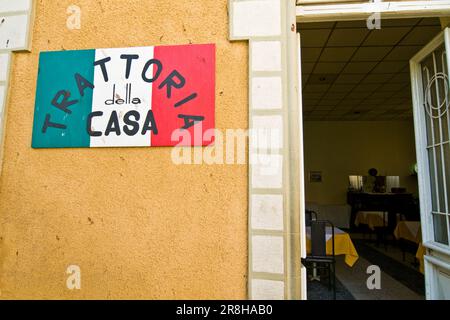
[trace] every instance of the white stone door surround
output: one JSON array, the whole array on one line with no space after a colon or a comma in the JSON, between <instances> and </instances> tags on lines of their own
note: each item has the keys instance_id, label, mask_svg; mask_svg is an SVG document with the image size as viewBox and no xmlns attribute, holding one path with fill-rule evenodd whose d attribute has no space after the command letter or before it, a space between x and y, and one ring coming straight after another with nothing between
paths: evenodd
<instances>
[{"instance_id":1,"label":"white stone door surround","mask_svg":"<svg viewBox=\"0 0 450 320\"><path fill-rule=\"evenodd\" d=\"M267 150L252 148L254 144L250 135L249 150L250 157L268 157L270 163L281 163L279 170L268 175L258 163L249 163L249 246L248 299L306 299L305 273L300 264L300 256L305 254L305 246L299 231L304 230L303 219L304 200L301 196L303 176L302 140L301 95L299 88L299 47L295 38L296 21L309 22L348 20L365 20L374 13L380 13L382 18L409 18L431 16L450 16L450 0L416 1L392 1L284 0L229 0L229 17L230 41L249 40L249 129L257 129L264 127L269 130L276 128L283 130L279 148L272 148L269 156Z\"/></svg>"},{"instance_id":2,"label":"white stone door surround","mask_svg":"<svg viewBox=\"0 0 450 320\"><path fill-rule=\"evenodd\" d=\"M19 51L30 51L31 47L31 40L30 31L32 27L35 3L33 0L0 0L0 175L1 173L3 154L3 145L5 132L6 116L6 110L9 87L9 77L11 68L12 52Z\"/></svg>"},{"instance_id":3,"label":"white stone door surround","mask_svg":"<svg viewBox=\"0 0 450 320\"><path fill-rule=\"evenodd\" d=\"M296 31L295 0L229 0L230 40L249 40L249 129L254 130L267 130L281 133L269 149L257 144L253 136L249 137L249 242L248 299L300 299L302 292L300 257L300 163L299 122L300 116L298 102L298 78L296 50Z\"/></svg>"}]
</instances>

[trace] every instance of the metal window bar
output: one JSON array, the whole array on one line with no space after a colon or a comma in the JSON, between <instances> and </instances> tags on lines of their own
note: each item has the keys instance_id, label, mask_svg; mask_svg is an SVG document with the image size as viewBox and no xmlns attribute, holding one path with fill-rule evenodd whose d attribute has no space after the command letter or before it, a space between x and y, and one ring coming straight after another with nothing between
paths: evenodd
<instances>
[{"instance_id":1,"label":"metal window bar","mask_svg":"<svg viewBox=\"0 0 450 320\"><path fill-rule=\"evenodd\" d=\"M447 186L446 180L445 167L445 159L443 147L440 147L441 165L442 177L442 181L444 196L444 204L445 212L448 212ZM440 107L441 104L440 97L439 82L436 77L435 85L436 91L436 100L439 113L438 119L439 127L440 143L443 139L442 118L446 111L441 112ZM436 61L436 55L434 51L432 55L433 59L434 76L438 75L439 73ZM444 68L444 65L441 66Z\"/></svg>"},{"instance_id":2,"label":"metal window bar","mask_svg":"<svg viewBox=\"0 0 450 320\"><path fill-rule=\"evenodd\" d=\"M450 144L450 140L446 140L446 141L441 142L430 145L426 145L428 146L425 148L430 149L432 148L435 147L443 146L447 144ZM450 127L450 122L449 124L449 129Z\"/></svg>"},{"instance_id":3,"label":"metal window bar","mask_svg":"<svg viewBox=\"0 0 450 320\"><path fill-rule=\"evenodd\" d=\"M438 193L439 195L439 188L437 180L437 172L436 153L436 149L432 148L433 152L434 174L434 178L431 174L431 183L435 182L434 183L435 185L435 189L436 205L437 207L440 211L440 203ZM435 142L434 131L434 126L433 119L429 113L429 118L432 143L434 146ZM428 68L425 65L424 70L426 73L426 79L427 79L426 83L428 84L430 80L430 76ZM427 93L425 89L424 95L424 99L427 99ZM428 107L425 105L425 100L424 102L424 108ZM429 91L428 94L431 97L431 93ZM431 98L429 99L431 102Z\"/></svg>"},{"instance_id":4,"label":"metal window bar","mask_svg":"<svg viewBox=\"0 0 450 320\"><path fill-rule=\"evenodd\" d=\"M430 213L437 215L445 215L443 216L450 215L448 213L437 211L433 211Z\"/></svg>"}]
</instances>

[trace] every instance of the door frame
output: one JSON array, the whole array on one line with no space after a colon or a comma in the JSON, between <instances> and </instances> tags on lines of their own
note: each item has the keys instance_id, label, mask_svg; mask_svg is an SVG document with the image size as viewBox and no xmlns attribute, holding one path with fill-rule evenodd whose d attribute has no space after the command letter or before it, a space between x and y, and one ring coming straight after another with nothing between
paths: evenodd
<instances>
[{"instance_id":1,"label":"door frame","mask_svg":"<svg viewBox=\"0 0 450 320\"><path fill-rule=\"evenodd\" d=\"M414 122L418 171L427 172L429 165L428 157L425 151L427 143L426 128L424 127L425 121L423 112L419 112L421 109L418 102L423 100L423 95L421 86L422 79L420 69L420 62L430 53L438 47L445 41L444 36L444 32L441 32L415 55L410 59L411 85L417 90L413 91L412 103L413 101ZM424 245L432 242L433 226L431 216L423 214L426 212L431 212L431 188L429 179L425 179L425 175L418 175L419 189L422 189L422 193L430 195L426 199L421 199L420 204L422 232L422 240ZM438 243L434 243L437 251L441 251L445 249Z\"/></svg>"},{"instance_id":2,"label":"door frame","mask_svg":"<svg viewBox=\"0 0 450 320\"><path fill-rule=\"evenodd\" d=\"M296 6L296 14L298 22L319 22L334 21L357 20L365 20L374 13L381 13L381 19L391 19L427 17L450 17L450 0L407 1L386 1L374 0L373 2L328 4L317 4L305 5L306 1L296 1L303 4Z\"/></svg>"},{"instance_id":3,"label":"door frame","mask_svg":"<svg viewBox=\"0 0 450 320\"><path fill-rule=\"evenodd\" d=\"M421 103L423 97L421 61L425 58L432 52L444 43L446 52L450 52L450 29L446 28L417 53L410 61L411 81L413 96L414 125L415 131L417 160L418 164L418 176L420 200L420 207L422 231L422 239L423 245L427 251L424 257L424 264L426 291L426 295L427 299L438 299L437 293L438 289L435 282L438 277L438 267L450 273L450 263L448 263L450 254L450 247L434 241L432 236L434 232L433 225L432 215L429 214L432 210L431 190L430 179L427 178L428 174L422 174L429 171L429 163L427 151L426 114ZM447 54L447 65L450 66L450 58ZM449 230L448 223L449 223L447 218L447 230Z\"/></svg>"},{"instance_id":4,"label":"door frame","mask_svg":"<svg viewBox=\"0 0 450 320\"><path fill-rule=\"evenodd\" d=\"M367 20L377 14L376 18L381 19L396 19L426 17L450 17L450 0L422 1L409 1L395 2L374 0L374 2L356 3L313 4L305 5L306 1L302 1L298 0L297 3L303 3L296 6L296 18L297 22L318 22L341 21ZM423 240L423 244L427 251L432 250L436 253L435 257L425 255L424 260L426 283L426 295L427 299L433 299L436 291L434 282L436 269L432 266L438 266L450 272L450 264L436 258L444 254L448 254L448 248L438 243L432 242L430 238L433 226L429 216L425 216L426 208L426 204L421 200L421 208L422 234L426 236ZM447 29L439 35L429 44L425 47L431 48L445 36L450 38L449 30ZM426 138L417 122L420 120L414 113L415 130L420 130L415 136ZM417 154L420 159L421 167L425 167L429 161L419 152ZM301 208L305 206L305 195L303 191L300 195ZM427 181L420 181L419 184L426 188ZM446 47L447 52L450 52L449 44L447 42ZM419 79L411 79L413 85ZM302 108L300 92L299 108ZM299 137L303 148L303 136ZM447 56L448 63L450 63L450 56ZM302 242L305 242L305 235L303 235ZM297 74L298 78L301 80L301 74ZM413 102L419 100L413 97ZM414 112L418 109L414 106ZM303 157L301 165L303 166ZM299 32L301 36L301 30Z\"/></svg>"},{"instance_id":5,"label":"door frame","mask_svg":"<svg viewBox=\"0 0 450 320\"><path fill-rule=\"evenodd\" d=\"M306 299L305 284L306 276L300 264L300 258L304 253L305 234L301 225L304 220L304 210L305 200L302 168L303 164L303 139L299 122L302 113L301 100L300 71L295 22L318 22L344 20L365 20L378 12L382 18L450 17L450 0L383 2L376 0L359 3L350 0L346 3L325 3L321 0L310 1L298 0L228 0L229 22L229 41L249 41L248 80L249 129L255 127L254 116L267 117L275 114L282 119L283 133L283 149L277 157L282 158L283 170L278 175L283 182L274 188L259 189L252 186L256 175L260 183L271 183L270 177L262 177L255 174L259 168L249 162L248 169L249 198L248 202L248 273L247 277L248 299ZM259 204L278 213L277 217L283 221L283 226L279 229L280 221L276 225L276 230L261 230L255 227L253 217L261 218L258 211L252 205L256 195L259 199ZM281 62L277 70L255 69L254 56L260 61L276 58ZM263 110L258 106L268 94L270 103L277 99L277 108L270 110ZM270 259L267 258L266 244L272 248ZM257 82L265 81L264 90L259 90ZM253 239L264 240L264 246L253 243ZM270 199L284 199L276 202L269 200L266 194L272 194ZM277 82L267 82L269 76Z\"/></svg>"}]
</instances>

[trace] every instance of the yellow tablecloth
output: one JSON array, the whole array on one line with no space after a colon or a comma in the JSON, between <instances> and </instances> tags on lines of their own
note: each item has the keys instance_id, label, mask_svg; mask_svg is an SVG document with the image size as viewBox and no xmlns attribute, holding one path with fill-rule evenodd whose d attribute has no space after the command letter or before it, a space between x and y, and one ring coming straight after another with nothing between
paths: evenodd
<instances>
[{"instance_id":1,"label":"yellow tablecloth","mask_svg":"<svg viewBox=\"0 0 450 320\"><path fill-rule=\"evenodd\" d=\"M419 221L399 221L394 231L394 236L398 239L405 239L418 244L418 248L415 256L419 263L419 271L424 275L424 259L425 249L422 244L421 230L421 226Z\"/></svg>"},{"instance_id":2,"label":"yellow tablecloth","mask_svg":"<svg viewBox=\"0 0 450 320\"><path fill-rule=\"evenodd\" d=\"M399 221L394 231L394 236L398 239L403 239L419 244L421 243L421 230L420 226L421 226L419 221Z\"/></svg>"},{"instance_id":3,"label":"yellow tablecloth","mask_svg":"<svg viewBox=\"0 0 450 320\"><path fill-rule=\"evenodd\" d=\"M382 227L387 226L387 213L385 213L381 211L358 211L356 215L355 221L355 225L358 226L362 224L368 225L370 229L374 230L376 226L377 227Z\"/></svg>"},{"instance_id":4,"label":"yellow tablecloth","mask_svg":"<svg viewBox=\"0 0 450 320\"><path fill-rule=\"evenodd\" d=\"M418 249L416 253L416 257L419 262L419 269L422 274L424 274L424 262L425 248L422 244L420 241Z\"/></svg>"},{"instance_id":5,"label":"yellow tablecloth","mask_svg":"<svg viewBox=\"0 0 450 320\"><path fill-rule=\"evenodd\" d=\"M356 262L358 260L359 256L354 246L348 233L342 231L342 230L335 228L335 255L345 255L345 262L348 266L352 267ZM326 241L326 253L331 256L332 253L332 242L331 238ZM310 234L307 229L307 243L306 241L307 252L310 253L311 247Z\"/></svg>"}]
</instances>

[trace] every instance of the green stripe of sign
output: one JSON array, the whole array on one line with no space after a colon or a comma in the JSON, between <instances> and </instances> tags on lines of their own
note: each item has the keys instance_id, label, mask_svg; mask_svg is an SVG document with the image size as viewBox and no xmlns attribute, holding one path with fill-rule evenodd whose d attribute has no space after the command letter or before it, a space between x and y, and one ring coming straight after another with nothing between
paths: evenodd
<instances>
[{"instance_id":1,"label":"green stripe of sign","mask_svg":"<svg viewBox=\"0 0 450 320\"><path fill-rule=\"evenodd\" d=\"M78 74L93 84L94 82L94 72L95 50L82 50L74 51L42 52L40 55L33 128L32 147L37 148L80 147L90 147L90 138L86 130L86 119L92 108L92 102L93 90L90 88L84 88L84 96L81 97L74 74ZM63 90L70 94L69 101L78 100L76 103L67 107L72 113L68 113L52 105L52 101L57 93ZM48 126L44 134L43 130L46 119L57 126ZM60 102L63 100L62 94L57 101Z\"/></svg>"}]
</instances>

